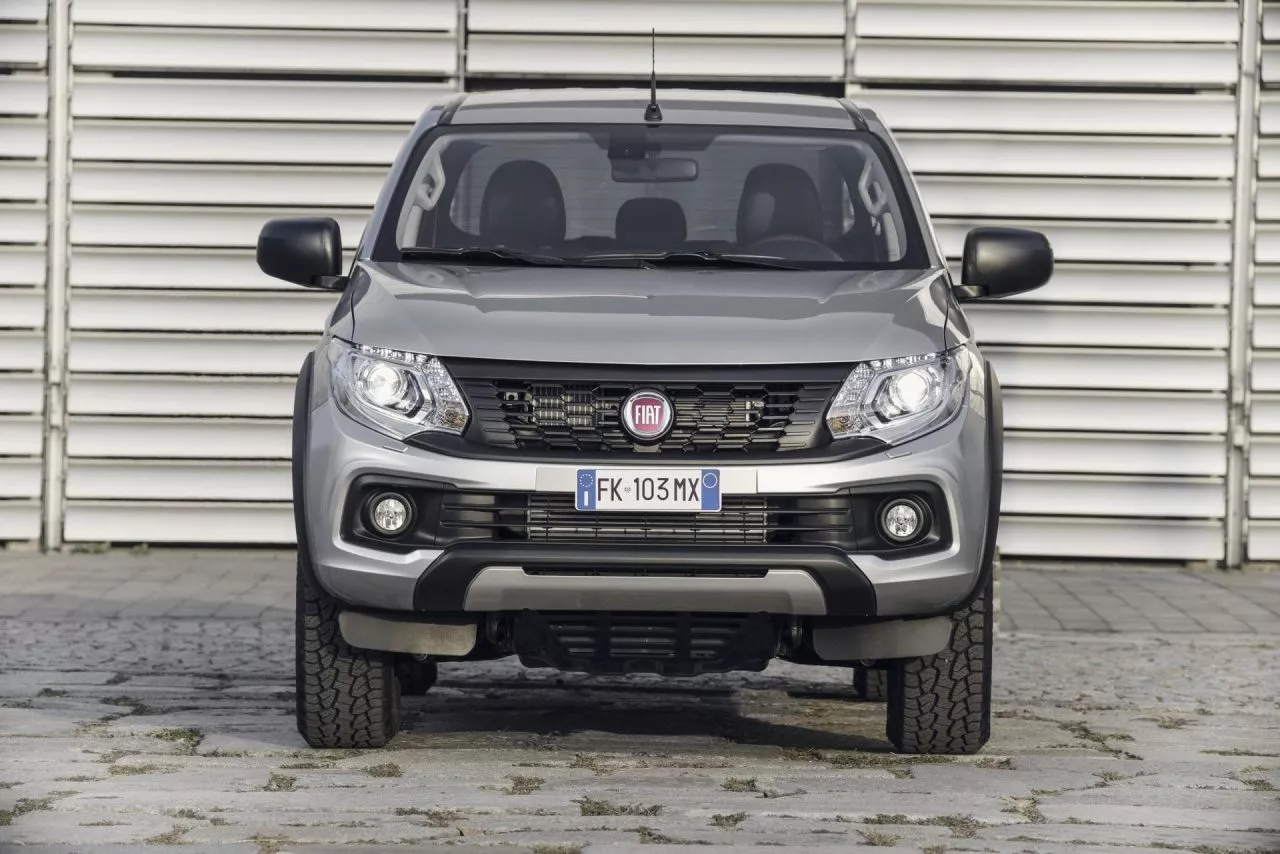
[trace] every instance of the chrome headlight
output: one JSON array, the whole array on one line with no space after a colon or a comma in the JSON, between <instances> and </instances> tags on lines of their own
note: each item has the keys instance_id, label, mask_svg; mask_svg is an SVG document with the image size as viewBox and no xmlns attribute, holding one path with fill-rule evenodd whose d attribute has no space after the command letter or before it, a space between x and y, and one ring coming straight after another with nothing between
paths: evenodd
<instances>
[{"instance_id":1,"label":"chrome headlight","mask_svg":"<svg viewBox=\"0 0 1280 854\"><path fill-rule=\"evenodd\" d=\"M347 415L375 429L401 439L425 431L438 431L459 434L465 429L469 416L467 406L449 373L438 359L426 355L354 344L331 338L328 352L332 368L332 385L336 402Z\"/></svg>"},{"instance_id":2,"label":"chrome headlight","mask_svg":"<svg viewBox=\"0 0 1280 854\"><path fill-rule=\"evenodd\" d=\"M840 388L827 413L827 424L834 438L873 437L890 444L896 444L931 431L950 420L964 403L970 364L970 353L963 346L939 353L860 362Z\"/></svg>"}]
</instances>

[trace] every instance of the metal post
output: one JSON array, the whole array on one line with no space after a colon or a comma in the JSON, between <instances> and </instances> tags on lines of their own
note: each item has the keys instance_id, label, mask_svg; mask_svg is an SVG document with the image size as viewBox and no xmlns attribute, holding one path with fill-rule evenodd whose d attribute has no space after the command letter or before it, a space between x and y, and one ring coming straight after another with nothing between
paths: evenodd
<instances>
[{"instance_id":1,"label":"metal post","mask_svg":"<svg viewBox=\"0 0 1280 854\"><path fill-rule=\"evenodd\" d=\"M1232 234L1233 242L1230 307L1228 450L1226 496L1226 567L1239 568L1244 561L1247 526L1247 471L1249 455L1250 370L1255 226L1261 25L1262 0L1240 0L1239 76L1236 91L1237 121Z\"/></svg>"},{"instance_id":2,"label":"metal post","mask_svg":"<svg viewBox=\"0 0 1280 854\"><path fill-rule=\"evenodd\" d=\"M457 91L466 91L466 74L469 10L469 0L457 0L456 43L457 59L456 79Z\"/></svg>"},{"instance_id":3,"label":"metal post","mask_svg":"<svg viewBox=\"0 0 1280 854\"><path fill-rule=\"evenodd\" d=\"M68 349L68 297L69 161L71 65L70 52L71 28L70 13L72 0L50 0L48 11L48 80L49 84L48 125L48 214L45 339L45 404L43 472L43 544L45 549L59 549L63 542L65 483L67 353Z\"/></svg>"}]
</instances>

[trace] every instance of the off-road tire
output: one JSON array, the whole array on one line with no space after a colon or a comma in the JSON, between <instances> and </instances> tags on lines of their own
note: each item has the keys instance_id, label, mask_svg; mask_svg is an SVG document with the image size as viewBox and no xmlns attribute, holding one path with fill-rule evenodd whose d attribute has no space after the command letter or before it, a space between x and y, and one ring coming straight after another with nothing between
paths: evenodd
<instances>
[{"instance_id":1,"label":"off-road tire","mask_svg":"<svg viewBox=\"0 0 1280 854\"><path fill-rule=\"evenodd\" d=\"M395 672L400 685L400 692L402 696L421 696L427 694L436 681L438 673L436 661L420 661L410 656L397 658L395 665Z\"/></svg>"},{"instance_id":2,"label":"off-road tire","mask_svg":"<svg viewBox=\"0 0 1280 854\"><path fill-rule=\"evenodd\" d=\"M861 699L870 702L885 702L887 690L887 674L885 670L858 666L853 669L853 686L856 693Z\"/></svg>"},{"instance_id":3,"label":"off-road tire","mask_svg":"<svg viewBox=\"0 0 1280 854\"><path fill-rule=\"evenodd\" d=\"M399 726L399 691L392 654L354 648L345 643L339 630L337 602L309 581L307 574L300 564L297 578L296 629L296 710L298 731L310 746L320 748L381 748L397 734Z\"/></svg>"},{"instance_id":4,"label":"off-road tire","mask_svg":"<svg viewBox=\"0 0 1280 854\"><path fill-rule=\"evenodd\" d=\"M984 588L969 605L952 615L952 633L948 646L938 654L905 660L889 672L887 699L887 736L899 753L957 755L977 753L990 737L993 626L991 573Z\"/></svg>"}]
</instances>

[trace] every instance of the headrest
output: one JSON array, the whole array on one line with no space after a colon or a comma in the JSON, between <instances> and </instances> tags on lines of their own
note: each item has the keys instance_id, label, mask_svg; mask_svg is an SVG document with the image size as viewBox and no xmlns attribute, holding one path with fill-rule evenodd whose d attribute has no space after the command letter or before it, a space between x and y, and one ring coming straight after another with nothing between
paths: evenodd
<instances>
[{"instance_id":1,"label":"headrest","mask_svg":"<svg viewBox=\"0 0 1280 854\"><path fill-rule=\"evenodd\" d=\"M533 248L557 245L565 239L566 215L562 190L552 170L540 162L520 159L502 164L491 175L482 198L480 224L481 235L494 244Z\"/></svg>"},{"instance_id":2,"label":"headrest","mask_svg":"<svg viewBox=\"0 0 1280 854\"><path fill-rule=\"evenodd\" d=\"M687 239L687 224L684 212L679 203L671 199L643 197L626 200L618 210L615 226L615 236L622 246L629 248L671 251L678 249Z\"/></svg>"},{"instance_id":3,"label":"headrest","mask_svg":"<svg viewBox=\"0 0 1280 854\"><path fill-rule=\"evenodd\" d=\"M751 170L746 179L739 205L737 225L738 243L745 246L771 236L788 235L818 240L823 238L823 222L820 198L812 179L804 169L790 164L772 163L758 166Z\"/></svg>"}]
</instances>

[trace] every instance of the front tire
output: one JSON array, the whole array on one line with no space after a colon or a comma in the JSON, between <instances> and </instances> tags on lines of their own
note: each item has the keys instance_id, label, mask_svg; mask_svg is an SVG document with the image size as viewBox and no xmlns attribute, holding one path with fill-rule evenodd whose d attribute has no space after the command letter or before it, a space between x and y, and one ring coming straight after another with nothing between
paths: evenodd
<instances>
[{"instance_id":1,"label":"front tire","mask_svg":"<svg viewBox=\"0 0 1280 854\"><path fill-rule=\"evenodd\" d=\"M898 753L963 755L977 753L990 738L993 629L993 601L992 574L988 572L982 591L969 605L952 615L952 632L948 646L937 654L905 660L889 671L887 698L887 735Z\"/></svg>"},{"instance_id":2,"label":"front tire","mask_svg":"<svg viewBox=\"0 0 1280 854\"><path fill-rule=\"evenodd\" d=\"M309 579L300 559L297 576L296 626L296 711L298 731L310 746L320 748L381 748L397 734L399 726L399 693L392 654L354 648L346 643L339 631L337 602Z\"/></svg>"}]
</instances>

